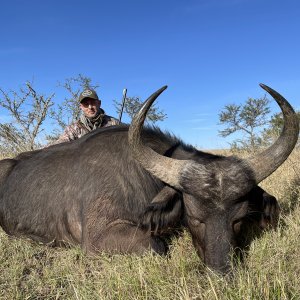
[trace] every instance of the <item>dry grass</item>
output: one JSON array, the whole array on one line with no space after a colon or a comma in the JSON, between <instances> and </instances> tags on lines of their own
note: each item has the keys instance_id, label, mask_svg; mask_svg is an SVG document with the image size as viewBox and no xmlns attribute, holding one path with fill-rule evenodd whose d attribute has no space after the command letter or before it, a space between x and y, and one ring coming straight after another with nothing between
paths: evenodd
<instances>
[{"instance_id":1,"label":"dry grass","mask_svg":"<svg viewBox=\"0 0 300 300\"><path fill-rule=\"evenodd\" d=\"M184 234L180 239L174 241L169 257L162 257L149 254L142 257L118 255L110 256L103 254L96 258L84 255L80 249L52 249L19 239L10 238L1 231L0 236L0 299L180 299L287 299L300 299L300 204L300 150L293 152L289 159L273 174L261 184L266 190L277 197L282 207L282 214L278 230L266 233L261 238L254 241L244 264L236 267L232 277L220 277L206 270L195 253L188 234Z\"/></svg>"}]
</instances>

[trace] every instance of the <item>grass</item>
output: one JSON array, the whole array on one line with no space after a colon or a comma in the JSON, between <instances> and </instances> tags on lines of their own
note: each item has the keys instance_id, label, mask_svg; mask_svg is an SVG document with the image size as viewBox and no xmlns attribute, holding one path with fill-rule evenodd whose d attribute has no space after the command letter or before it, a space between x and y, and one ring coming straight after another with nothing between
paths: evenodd
<instances>
[{"instance_id":1,"label":"grass","mask_svg":"<svg viewBox=\"0 0 300 300\"><path fill-rule=\"evenodd\" d=\"M155 256L150 253L142 257L125 255L118 255L110 256L104 253L96 257L87 256L78 248L67 249L59 248L51 248L28 241L9 237L1 231L0 236L0 299L134 299L233 299L278 299L283 300L300 299L300 195L300 150L293 152L289 159L274 173L261 184L268 192L276 196L280 203L282 211L279 227L276 231L267 232L261 237L252 243L247 258L243 264L236 267L231 277L221 277L211 272L204 267L196 254L191 242L190 237L187 233L173 242L170 255L166 257Z\"/></svg>"}]
</instances>

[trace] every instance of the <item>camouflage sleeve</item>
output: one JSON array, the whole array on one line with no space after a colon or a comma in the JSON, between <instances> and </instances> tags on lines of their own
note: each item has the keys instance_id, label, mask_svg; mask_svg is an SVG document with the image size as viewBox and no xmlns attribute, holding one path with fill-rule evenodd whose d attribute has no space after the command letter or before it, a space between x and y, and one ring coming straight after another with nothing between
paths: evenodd
<instances>
[{"instance_id":1,"label":"camouflage sleeve","mask_svg":"<svg viewBox=\"0 0 300 300\"><path fill-rule=\"evenodd\" d=\"M120 125L123 123L119 124L119 121L116 119L110 116L106 115L105 114L102 127L107 127L116 125Z\"/></svg>"},{"instance_id":2,"label":"camouflage sleeve","mask_svg":"<svg viewBox=\"0 0 300 300\"><path fill-rule=\"evenodd\" d=\"M61 143L78 139L80 134L80 129L77 123L74 123L66 127L64 131L55 142L51 143L53 144L57 144Z\"/></svg>"},{"instance_id":3,"label":"camouflage sleeve","mask_svg":"<svg viewBox=\"0 0 300 300\"><path fill-rule=\"evenodd\" d=\"M115 125L119 125L119 121L116 119L112 117L110 119L110 124L111 126Z\"/></svg>"}]
</instances>

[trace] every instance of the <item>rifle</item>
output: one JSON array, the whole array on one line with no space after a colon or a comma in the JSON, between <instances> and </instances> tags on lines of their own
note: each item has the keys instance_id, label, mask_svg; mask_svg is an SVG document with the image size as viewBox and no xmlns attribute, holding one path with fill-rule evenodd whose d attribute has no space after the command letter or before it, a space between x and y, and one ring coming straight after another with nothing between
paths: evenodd
<instances>
[{"instance_id":1,"label":"rifle","mask_svg":"<svg viewBox=\"0 0 300 300\"><path fill-rule=\"evenodd\" d=\"M127 90L125 87L123 90L123 97L121 109L119 116L119 125L121 122L122 116L125 104L127 92Z\"/></svg>"}]
</instances>

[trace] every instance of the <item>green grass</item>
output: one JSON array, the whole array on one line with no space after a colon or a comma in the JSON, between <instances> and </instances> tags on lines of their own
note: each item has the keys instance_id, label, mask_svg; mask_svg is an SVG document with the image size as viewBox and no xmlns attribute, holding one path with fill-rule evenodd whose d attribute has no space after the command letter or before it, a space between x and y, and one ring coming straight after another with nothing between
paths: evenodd
<instances>
[{"instance_id":1,"label":"green grass","mask_svg":"<svg viewBox=\"0 0 300 300\"><path fill-rule=\"evenodd\" d=\"M278 198L281 205L282 211L279 228L275 231L267 232L261 237L253 242L244 264L237 266L231 277L221 277L211 272L205 268L197 256L190 240L190 236L186 232L181 238L174 240L169 257L161 257L150 253L144 256L114 255L102 254L96 257L87 256L78 248L67 249L57 248L51 248L25 240L8 237L4 232L0 231L0 299L152 299L252 299L278 299L282 300L300 299L300 167L300 152L295 151L284 165L262 183L263 187Z\"/></svg>"}]
</instances>

